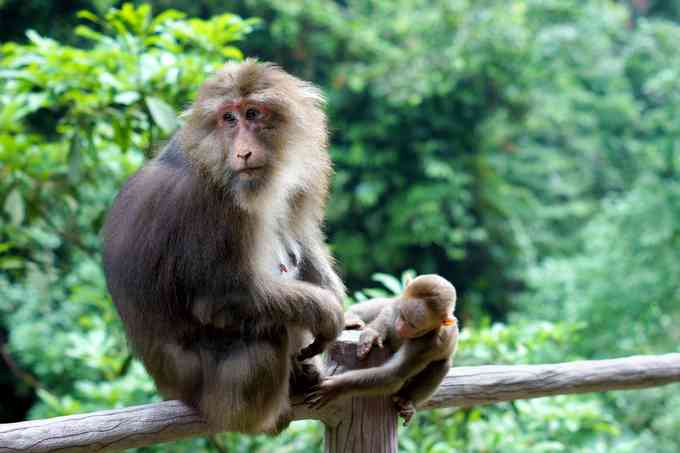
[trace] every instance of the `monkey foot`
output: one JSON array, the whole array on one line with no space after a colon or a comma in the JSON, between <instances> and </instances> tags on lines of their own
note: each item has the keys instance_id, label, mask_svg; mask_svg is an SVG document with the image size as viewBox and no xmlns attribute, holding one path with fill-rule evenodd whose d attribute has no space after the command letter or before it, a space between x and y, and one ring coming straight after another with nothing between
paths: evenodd
<instances>
[{"instance_id":1,"label":"monkey foot","mask_svg":"<svg viewBox=\"0 0 680 453\"><path fill-rule=\"evenodd\" d=\"M298 394L303 394L313 387L319 384L321 380L321 373L314 361L307 361L298 362L295 366L291 381L291 394L297 395Z\"/></svg>"},{"instance_id":2,"label":"monkey foot","mask_svg":"<svg viewBox=\"0 0 680 453\"><path fill-rule=\"evenodd\" d=\"M308 359L313 357L323 352L325 348L328 343L327 341L320 341L319 339L315 339L312 343L302 349L296 358L301 362Z\"/></svg>"},{"instance_id":3,"label":"monkey foot","mask_svg":"<svg viewBox=\"0 0 680 453\"><path fill-rule=\"evenodd\" d=\"M392 396L392 400L395 405L398 414L404 421L403 425L407 427L416 412L414 404L409 400L399 396Z\"/></svg>"}]
</instances>

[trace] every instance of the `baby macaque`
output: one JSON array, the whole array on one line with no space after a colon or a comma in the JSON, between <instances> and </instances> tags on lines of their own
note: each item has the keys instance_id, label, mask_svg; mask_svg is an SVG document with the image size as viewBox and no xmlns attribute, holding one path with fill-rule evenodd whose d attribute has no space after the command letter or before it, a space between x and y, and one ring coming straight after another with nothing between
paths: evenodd
<instances>
[{"instance_id":1,"label":"baby macaque","mask_svg":"<svg viewBox=\"0 0 680 453\"><path fill-rule=\"evenodd\" d=\"M415 413L415 407L429 399L450 369L452 357L456 350L458 335L457 321L453 314L457 297L455 287L445 279L437 275L422 275L409 282L400 297L372 299L352 306L345 316L345 328L362 328L356 355L361 359L366 357L374 345L381 347L386 343L395 354L382 366L356 370L326 377L307 395L305 401L311 408L320 408L339 396L378 395L391 395L398 413L407 425Z\"/></svg>"}]
</instances>

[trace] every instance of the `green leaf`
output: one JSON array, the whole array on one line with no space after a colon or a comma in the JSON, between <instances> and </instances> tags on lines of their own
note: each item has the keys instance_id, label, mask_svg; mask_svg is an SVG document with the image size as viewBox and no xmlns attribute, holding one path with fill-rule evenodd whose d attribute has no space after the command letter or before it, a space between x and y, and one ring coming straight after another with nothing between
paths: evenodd
<instances>
[{"instance_id":1,"label":"green leaf","mask_svg":"<svg viewBox=\"0 0 680 453\"><path fill-rule=\"evenodd\" d=\"M81 166L82 162L81 143L79 137L74 136L71 141L69 149L68 158L68 177L72 182L76 183L80 180L81 176Z\"/></svg>"},{"instance_id":2,"label":"green leaf","mask_svg":"<svg viewBox=\"0 0 680 453\"><path fill-rule=\"evenodd\" d=\"M93 13L87 10L81 10L77 12L77 17L80 18L92 21L92 22L99 23L99 18Z\"/></svg>"},{"instance_id":3,"label":"green leaf","mask_svg":"<svg viewBox=\"0 0 680 453\"><path fill-rule=\"evenodd\" d=\"M408 269L402 273L401 280L402 287L405 288L410 281L414 279L417 275L416 271L412 269Z\"/></svg>"},{"instance_id":4,"label":"green leaf","mask_svg":"<svg viewBox=\"0 0 680 453\"><path fill-rule=\"evenodd\" d=\"M8 256L0 258L0 269L10 270L11 269L21 269L24 265L24 261L22 258L15 256Z\"/></svg>"},{"instance_id":5,"label":"green leaf","mask_svg":"<svg viewBox=\"0 0 680 453\"><path fill-rule=\"evenodd\" d=\"M179 125L174 109L162 100L155 97L146 97L146 103L152 117L155 122L164 132L168 134L174 131Z\"/></svg>"},{"instance_id":6,"label":"green leaf","mask_svg":"<svg viewBox=\"0 0 680 453\"><path fill-rule=\"evenodd\" d=\"M359 291L356 291L354 294L354 298L357 302L361 302L367 300L368 298L366 295Z\"/></svg>"},{"instance_id":7,"label":"green leaf","mask_svg":"<svg viewBox=\"0 0 680 453\"><path fill-rule=\"evenodd\" d=\"M243 53L238 48L231 46L226 46L228 47L224 47L221 51L222 55L226 57L227 58L229 58L237 60L242 60L244 57Z\"/></svg>"},{"instance_id":8,"label":"green leaf","mask_svg":"<svg viewBox=\"0 0 680 453\"><path fill-rule=\"evenodd\" d=\"M141 98L139 93L135 91L126 91L118 94L114 97L114 102L121 104L128 105L132 104Z\"/></svg>"},{"instance_id":9,"label":"green leaf","mask_svg":"<svg viewBox=\"0 0 680 453\"><path fill-rule=\"evenodd\" d=\"M62 405L57 397L46 390L42 389L38 389L37 392L38 397L50 407L57 411L62 411Z\"/></svg>"},{"instance_id":10,"label":"green leaf","mask_svg":"<svg viewBox=\"0 0 680 453\"><path fill-rule=\"evenodd\" d=\"M186 14L177 10L169 9L156 16L150 25L154 28L164 23L182 19L187 16Z\"/></svg>"},{"instance_id":11,"label":"green leaf","mask_svg":"<svg viewBox=\"0 0 680 453\"><path fill-rule=\"evenodd\" d=\"M104 35L95 31L91 28L83 25L80 25L75 28L75 34L82 37L95 41L99 41L103 39Z\"/></svg>"},{"instance_id":12,"label":"green leaf","mask_svg":"<svg viewBox=\"0 0 680 453\"><path fill-rule=\"evenodd\" d=\"M25 218L25 204L22 196L18 189L13 189L5 199L4 207L4 211L9 214L10 218L12 224L16 225L20 225Z\"/></svg>"},{"instance_id":13,"label":"green leaf","mask_svg":"<svg viewBox=\"0 0 680 453\"><path fill-rule=\"evenodd\" d=\"M364 289L363 293L370 298L377 298L388 297L388 295L385 290L374 288Z\"/></svg>"},{"instance_id":14,"label":"green leaf","mask_svg":"<svg viewBox=\"0 0 680 453\"><path fill-rule=\"evenodd\" d=\"M382 273L377 273L372 276L373 280L381 283L391 292L396 295L400 294L403 290L400 280L393 276L388 274Z\"/></svg>"}]
</instances>

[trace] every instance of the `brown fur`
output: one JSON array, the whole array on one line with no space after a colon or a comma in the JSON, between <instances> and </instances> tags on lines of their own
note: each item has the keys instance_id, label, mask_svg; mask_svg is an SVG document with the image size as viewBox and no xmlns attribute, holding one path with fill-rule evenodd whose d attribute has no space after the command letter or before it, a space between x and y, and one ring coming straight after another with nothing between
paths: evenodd
<instances>
[{"instance_id":1,"label":"brown fur","mask_svg":"<svg viewBox=\"0 0 680 453\"><path fill-rule=\"evenodd\" d=\"M216 429L249 432L272 432L286 426L289 410L289 380L306 381L299 373L318 373L312 364L299 362L321 351L341 330L343 321L341 303L345 289L333 269L321 227L331 170L322 95L315 87L288 74L274 65L249 61L228 64L201 87L195 103L184 115L185 123L161 153L128 180L115 201L104 228L104 263L109 289L123 321L131 345L165 397L181 399L196 406ZM259 127L226 129L218 116L229 102L257 102L273 113ZM266 166L251 180L239 176L234 150L238 147L256 150ZM314 342L303 349L309 335Z\"/></svg>"},{"instance_id":2,"label":"brown fur","mask_svg":"<svg viewBox=\"0 0 680 453\"><path fill-rule=\"evenodd\" d=\"M415 412L415 406L423 403L432 395L450 368L456 350L458 335L458 327L453 313L456 301L456 289L445 279L436 275L424 275L416 278L409 283L400 297L392 298L372 299L352 306L346 315L346 328L363 328L357 349L358 358L364 358L375 345L382 347L386 343L395 353L383 366L350 371L324 378L320 384L306 396L306 402L313 407L321 407L339 396L370 395L392 395L399 413L408 423ZM404 336L403 323L405 319L414 324L409 336Z\"/></svg>"}]
</instances>

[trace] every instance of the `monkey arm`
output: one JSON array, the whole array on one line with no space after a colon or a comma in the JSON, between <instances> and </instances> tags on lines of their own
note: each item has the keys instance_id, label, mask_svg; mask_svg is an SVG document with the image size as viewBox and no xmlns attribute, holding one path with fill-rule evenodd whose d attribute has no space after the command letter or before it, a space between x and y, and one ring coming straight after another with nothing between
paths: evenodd
<instances>
[{"instance_id":1,"label":"monkey arm","mask_svg":"<svg viewBox=\"0 0 680 453\"><path fill-rule=\"evenodd\" d=\"M326 298L318 299L316 303L328 305L328 309L332 311L332 315L327 314L321 317L313 325L327 324L320 331L309 327L308 323L304 326L310 329L315 336L314 341L300 352L299 359L303 360L318 354L324 350L328 343L336 338L344 327L343 300L345 296L345 289L344 285L332 266L332 259L323 239L321 231L314 227L314 234L310 234L305 240L301 240L302 248L302 259L300 273L300 280L311 287L316 287L324 290L327 294ZM331 323L325 322L332 319L336 322Z\"/></svg>"},{"instance_id":2,"label":"monkey arm","mask_svg":"<svg viewBox=\"0 0 680 453\"><path fill-rule=\"evenodd\" d=\"M341 305L345 295L345 289L344 285L332 266L332 259L325 244L319 240L308 240L303 246L303 255L300 274L301 280L320 286L329 290L334 293L339 300Z\"/></svg>"},{"instance_id":3,"label":"monkey arm","mask_svg":"<svg viewBox=\"0 0 680 453\"><path fill-rule=\"evenodd\" d=\"M395 321L398 314L397 306L392 299L375 299L365 303L372 305L369 309L376 307L382 307L378 313L362 330L357 348L357 357L363 359L370 351L374 344L382 348L385 341L393 330ZM399 348L402 343L395 335L391 335L391 347L395 350Z\"/></svg>"},{"instance_id":4,"label":"monkey arm","mask_svg":"<svg viewBox=\"0 0 680 453\"><path fill-rule=\"evenodd\" d=\"M370 328L378 332L382 340L386 339L389 331L393 328L398 313L397 306L393 299L376 299L367 302L376 302L375 309L380 308L380 310L374 318L367 323L366 328Z\"/></svg>"},{"instance_id":5,"label":"monkey arm","mask_svg":"<svg viewBox=\"0 0 680 453\"><path fill-rule=\"evenodd\" d=\"M325 378L305 396L305 403L310 407L314 409L319 409L338 397L343 396L345 397L363 395L370 395L391 394L396 392L404 382L400 378L389 373L383 367L375 367L366 369L349 371L338 375L330 376Z\"/></svg>"},{"instance_id":6,"label":"monkey arm","mask_svg":"<svg viewBox=\"0 0 680 453\"><path fill-rule=\"evenodd\" d=\"M318 194L327 194L327 188L323 178L315 178L309 182L313 185L306 190L300 190L291 197L292 202L291 206L293 214L290 220L292 236L301 247L300 279L313 284L318 285L331 291L338 297L341 306L345 295L345 286L333 268L334 261L327 247L321 225L324 211L325 197L319 197Z\"/></svg>"},{"instance_id":7,"label":"monkey arm","mask_svg":"<svg viewBox=\"0 0 680 453\"><path fill-rule=\"evenodd\" d=\"M420 373L428 364L431 360L431 355L427 352L430 342L414 340L406 343L390 360L381 366L358 370L353 370L323 379L321 383L305 396L305 401L311 408L320 408L339 396L378 395L391 395L397 393L408 379Z\"/></svg>"},{"instance_id":8,"label":"monkey arm","mask_svg":"<svg viewBox=\"0 0 680 453\"><path fill-rule=\"evenodd\" d=\"M375 298L352 305L348 310L348 314L354 315L361 319L365 323L370 323L379 316L385 307L395 303L394 298Z\"/></svg>"},{"instance_id":9,"label":"monkey arm","mask_svg":"<svg viewBox=\"0 0 680 453\"><path fill-rule=\"evenodd\" d=\"M283 321L301 325L315 332L320 329L314 326L321 326L325 323L331 322L335 324L342 322L342 311L340 301L335 293L325 288L307 282L294 280L277 280L268 282L256 289L257 303L252 304L252 308L257 311L257 315L263 315L270 319L279 319Z\"/></svg>"},{"instance_id":10,"label":"monkey arm","mask_svg":"<svg viewBox=\"0 0 680 453\"><path fill-rule=\"evenodd\" d=\"M191 314L202 324L209 324L219 328L229 328L245 319L257 319L256 328L268 329L272 322L298 325L311 332L316 340L301 351L302 358L307 358L322 352L326 345L337 337L344 325L342 302L344 288L329 263L325 278L318 269L323 269L322 263L318 267L312 267L308 264L304 267L307 281L287 279L269 278L260 279L250 290L230 291L220 297L199 295L192 299ZM321 263L323 259L312 258L310 262Z\"/></svg>"},{"instance_id":11,"label":"monkey arm","mask_svg":"<svg viewBox=\"0 0 680 453\"><path fill-rule=\"evenodd\" d=\"M265 319L294 324L309 330L315 338L312 344L303 349L299 356L300 360L314 356L323 351L328 344L336 338L342 330L344 323L341 301L335 293L329 290L307 282L292 280L277 280L258 285L256 298L257 303L251 305L256 311L255 315Z\"/></svg>"}]
</instances>

